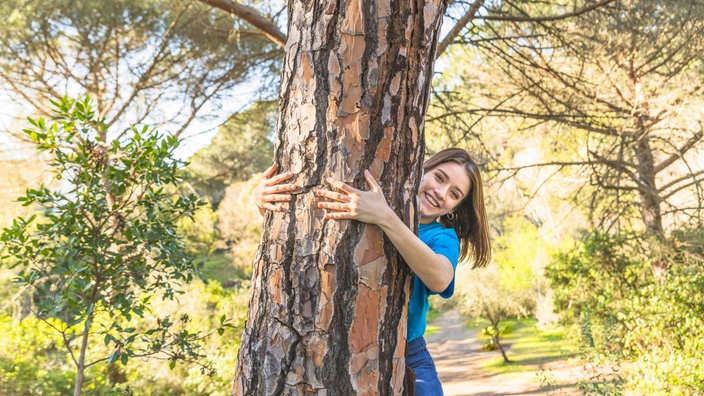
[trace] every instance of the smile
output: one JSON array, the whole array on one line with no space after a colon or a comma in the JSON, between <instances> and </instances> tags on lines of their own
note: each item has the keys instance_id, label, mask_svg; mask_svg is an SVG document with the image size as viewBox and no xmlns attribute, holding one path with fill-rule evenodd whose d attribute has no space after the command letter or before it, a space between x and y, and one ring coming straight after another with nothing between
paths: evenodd
<instances>
[{"instance_id":1,"label":"smile","mask_svg":"<svg viewBox=\"0 0 704 396\"><path fill-rule=\"evenodd\" d=\"M427 202L431 204L431 206L438 208L439 206L438 202L429 194L427 193L424 194Z\"/></svg>"}]
</instances>

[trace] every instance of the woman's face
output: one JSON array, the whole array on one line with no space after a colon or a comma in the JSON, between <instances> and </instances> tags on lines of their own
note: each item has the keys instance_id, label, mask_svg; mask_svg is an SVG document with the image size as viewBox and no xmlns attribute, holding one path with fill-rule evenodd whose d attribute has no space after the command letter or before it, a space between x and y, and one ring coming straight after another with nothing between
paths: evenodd
<instances>
[{"instance_id":1,"label":"woman's face","mask_svg":"<svg viewBox=\"0 0 704 396\"><path fill-rule=\"evenodd\" d=\"M471 184L469 176L464 166L454 162L446 162L440 164L424 173L421 181L418 195L420 204L421 223L429 223L435 220L435 219L452 211L458 206L469 193Z\"/></svg>"}]
</instances>

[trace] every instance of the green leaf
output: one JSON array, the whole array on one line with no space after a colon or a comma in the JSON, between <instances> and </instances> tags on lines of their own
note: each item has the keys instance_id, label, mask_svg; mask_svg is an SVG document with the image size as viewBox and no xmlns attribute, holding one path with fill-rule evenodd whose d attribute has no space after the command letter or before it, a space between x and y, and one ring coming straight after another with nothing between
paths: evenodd
<instances>
[{"instance_id":1,"label":"green leaf","mask_svg":"<svg viewBox=\"0 0 704 396\"><path fill-rule=\"evenodd\" d=\"M119 358L120 354L118 350L116 350L110 354L107 361L107 364L111 364L113 363Z\"/></svg>"}]
</instances>

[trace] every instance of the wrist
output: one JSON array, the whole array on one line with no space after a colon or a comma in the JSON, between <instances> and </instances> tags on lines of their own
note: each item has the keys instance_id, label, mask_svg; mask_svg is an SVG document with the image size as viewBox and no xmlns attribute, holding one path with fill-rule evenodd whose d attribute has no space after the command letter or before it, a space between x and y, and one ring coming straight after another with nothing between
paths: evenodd
<instances>
[{"instance_id":1,"label":"wrist","mask_svg":"<svg viewBox=\"0 0 704 396\"><path fill-rule=\"evenodd\" d=\"M400 224L398 223L402 223L400 219L393 210L388 206L386 211L381 217L381 221L377 225L386 233L392 230L397 228Z\"/></svg>"}]
</instances>

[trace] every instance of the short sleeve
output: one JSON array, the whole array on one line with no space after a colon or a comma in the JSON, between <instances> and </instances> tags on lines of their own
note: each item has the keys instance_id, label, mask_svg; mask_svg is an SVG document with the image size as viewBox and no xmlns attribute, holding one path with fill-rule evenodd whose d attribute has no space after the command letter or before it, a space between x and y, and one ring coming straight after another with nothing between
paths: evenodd
<instances>
[{"instance_id":1,"label":"short sleeve","mask_svg":"<svg viewBox=\"0 0 704 396\"><path fill-rule=\"evenodd\" d=\"M448 286L443 292L439 293L441 297L448 298L452 296L454 292L454 285L455 279L454 272L457 266L459 258L460 244L459 239L454 229L446 228L436 234L432 241L429 241L428 246L436 253L445 256L451 263L453 267L453 276L452 280ZM438 294L429 290L430 294Z\"/></svg>"}]
</instances>

